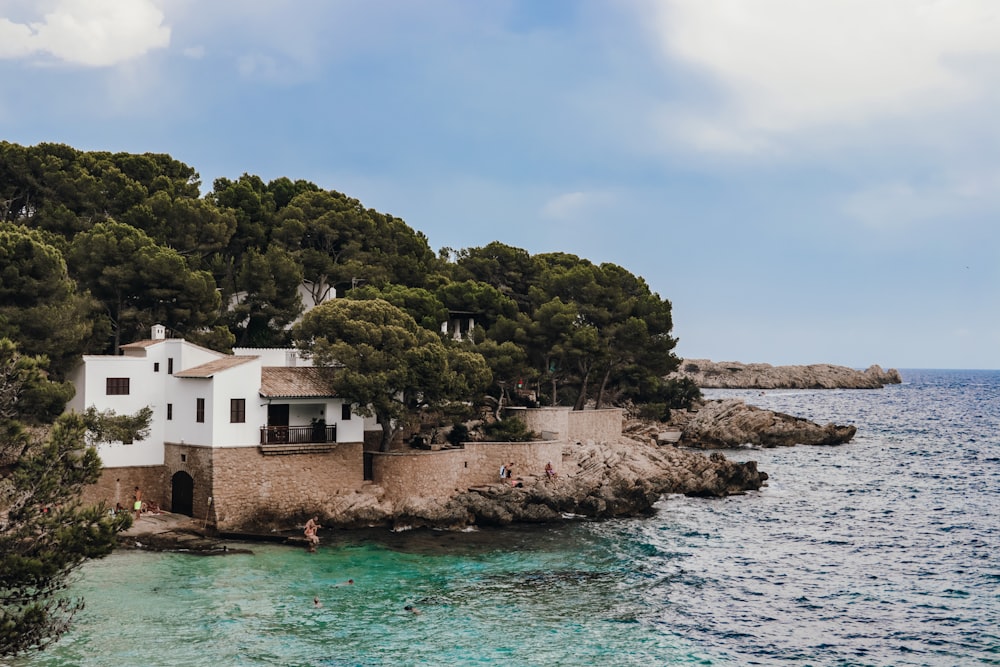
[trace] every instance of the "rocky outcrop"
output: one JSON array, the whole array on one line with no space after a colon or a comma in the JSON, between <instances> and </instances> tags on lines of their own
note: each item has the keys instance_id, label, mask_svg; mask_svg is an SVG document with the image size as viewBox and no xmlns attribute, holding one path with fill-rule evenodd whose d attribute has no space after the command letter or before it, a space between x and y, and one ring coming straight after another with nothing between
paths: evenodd
<instances>
[{"instance_id":1,"label":"rocky outcrop","mask_svg":"<svg viewBox=\"0 0 1000 667\"><path fill-rule=\"evenodd\" d=\"M826 364L775 366L761 363L747 364L736 362L716 362L700 359L685 359L672 377L690 377L700 388L803 389L869 389L880 388L887 384L898 384L903 382L897 369L884 370L875 364L863 372L852 368Z\"/></svg>"},{"instance_id":2,"label":"rocky outcrop","mask_svg":"<svg viewBox=\"0 0 1000 667\"><path fill-rule=\"evenodd\" d=\"M395 503L376 485L370 485L360 492L333 497L321 511L321 524L333 528L387 527L397 530L420 527L460 529L470 526L500 526L514 523L563 521L569 518L607 518L643 515L652 512L653 505L665 494L675 493L708 497L720 497L758 489L765 484L768 474L758 470L755 462L735 462L717 453L711 455L671 446L659 446L646 430L639 430L610 441L565 444L557 476L551 480L543 475L522 477L523 486L518 488L500 482L458 491L448 499L412 498ZM288 528L288 518L259 516L258 525L246 528L252 534L271 535ZM302 534L289 532L288 537L293 541Z\"/></svg>"},{"instance_id":3,"label":"rocky outcrop","mask_svg":"<svg viewBox=\"0 0 1000 667\"><path fill-rule=\"evenodd\" d=\"M679 493L695 496L720 497L758 489L765 484L767 474L758 470L755 462L735 462L719 454L706 455L673 447L659 447L652 442L623 437L615 442L577 444L566 446L560 476L554 479L525 478L524 488L513 488L503 483L469 490L457 495L442 505L431 503L410 506L405 513L392 518L394 526L425 526L504 525L517 522L549 522L571 517L609 518L647 514L664 494Z\"/></svg>"},{"instance_id":4,"label":"rocky outcrop","mask_svg":"<svg viewBox=\"0 0 1000 667\"><path fill-rule=\"evenodd\" d=\"M730 399L706 402L694 413L677 413L674 417L683 430L680 445L701 448L733 448L748 445L763 447L774 447L800 445L838 445L850 441L856 433L856 427L831 424L822 425L794 416L762 409L748 405L740 400Z\"/></svg>"}]
</instances>

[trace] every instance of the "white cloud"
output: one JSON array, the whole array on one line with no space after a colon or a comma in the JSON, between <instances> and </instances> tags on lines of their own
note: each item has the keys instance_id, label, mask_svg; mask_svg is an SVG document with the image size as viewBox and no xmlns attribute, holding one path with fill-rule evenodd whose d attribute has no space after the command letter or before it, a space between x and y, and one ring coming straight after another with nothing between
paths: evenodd
<instances>
[{"instance_id":1,"label":"white cloud","mask_svg":"<svg viewBox=\"0 0 1000 667\"><path fill-rule=\"evenodd\" d=\"M612 200L612 196L606 193L594 192L584 192L576 191L558 195L548 200L542 207L540 212L541 216L549 219L570 221L579 217L586 217L594 208L604 206Z\"/></svg>"},{"instance_id":2,"label":"white cloud","mask_svg":"<svg viewBox=\"0 0 1000 667\"><path fill-rule=\"evenodd\" d=\"M164 15L152 0L58 0L40 21L20 23L0 17L0 58L21 58L47 54L63 62L93 67L105 67L119 64L143 55L154 49L166 47L170 40L171 29L164 24Z\"/></svg>"},{"instance_id":3,"label":"white cloud","mask_svg":"<svg viewBox=\"0 0 1000 667\"><path fill-rule=\"evenodd\" d=\"M707 76L709 82L718 86L722 104L700 109L684 108L680 113L699 120L688 120L688 141L709 149L741 151L762 143L760 138L831 126L860 126L873 121L916 116L975 102L994 85L995 67L982 67L984 62L994 66L1000 56L1000 3L990 0L709 0L655 0L646 6L655 40L671 63L680 62Z\"/></svg>"},{"instance_id":4,"label":"white cloud","mask_svg":"<svg viewBox=\"0 0 1000 667\"><path fill-rule=\"evenodd\" d=\"M1000 208L1000 174L984 172L946 179L941 182L918 186L905 181L898 181L879 184L854 193L844 199L843 210L851 217L871 228L889 231L902 229L923 221L947 220L953 227L962 225L965 220L977 214Z\"/></svg>"}]
</instances>

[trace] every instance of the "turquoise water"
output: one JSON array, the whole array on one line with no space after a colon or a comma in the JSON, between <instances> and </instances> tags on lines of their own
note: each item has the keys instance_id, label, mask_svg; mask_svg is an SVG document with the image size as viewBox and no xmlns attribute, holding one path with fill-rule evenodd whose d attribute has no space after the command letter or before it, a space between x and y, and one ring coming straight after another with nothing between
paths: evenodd
<instances>
[{"instance_id":1,"label":"turquoise water","mask_svg":"<svg viewBox=\"0 0 1000 667\"><path fill-rule=\"evenodd\" d=\"M665 655L696 655L689 643L638 620L643 603L629 595L629 563L609 548L601 525L453 534L435 532L374 536L369 541L354 535L329 537L316 554L277 545L249 545L255 554L214 557L122 551L89 566L75 590L88 600L73 632L55 647L19 665L238 665L565 664L569 655L580 664L655 664ZM321 598L322 608L314 608L313 597ZM414 605L419 615L403 610Z\"/></svg>"},{"instance_id":2,"label":"turquoise water","mask_svg":"<svg viewBox=\"0 0 1000 667\"><path fill-rule=\"evenodd\" d=\"M729 451L738 460L755 459L772 477L763 491L724 499L665 498L649 518L465 532L321 532L323 543L317 554L273 544L252 544L253 555L203 556L125 552L85 565L72 591L88 601L71 632L47 651L11 662L17 667L151 665L828 665L931 666L1000 665L1000 372L903 371L905 384L874 391L713 392L819 421L856 424L860 431L852 443L841 447Z\"/></svg>"}]
</instances>

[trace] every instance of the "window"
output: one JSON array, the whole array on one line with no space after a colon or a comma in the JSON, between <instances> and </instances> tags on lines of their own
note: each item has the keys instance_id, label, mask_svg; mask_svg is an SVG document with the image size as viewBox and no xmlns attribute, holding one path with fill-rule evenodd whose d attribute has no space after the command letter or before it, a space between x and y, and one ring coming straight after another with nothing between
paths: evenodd
<instances>
[{"instance_id":1,"label":"window","mask_svg":"<svg viewBox=\"0 0 1000 667\"><path fill-rule=\"evenodd\" d=\"M158 362L154 362L154 372L159 372L160 368L160 363Z\"/></svg>"},{"instance_id":2,"label":"window","mask_svg":"<svg viewBox=\"0 0 1000 667\"><path fill-rule=\"evenodd\" d=\"M168 358L167 365L167 373L172 375L174 372L174 359L172 358Z\"/></svg>"},{"instance_id":3,"label":"window","mask_svg":"<svg viewBox=\"0 0 1000 667\"><path fill-rule=\"evenodd\" d=\"M245 399L231 399L230 416L230 423L245 423L246 419L246 410Z\"/></svg>"},{"instance_id":4,"label":"window","mask_svg":"<svg viewBox=\"0 0 1000 667\"><path fill-rule=\"evenodd\" d=\"M202 424L205 420L205 398L196 398L196 421Z\"/></svg>"},{"instance_id":5,"label":"window","mask_svg":"<svg viewBox=\"0 0 1000 667\"><path fill-rule=\"evenodd\" d=\"M351 419L351 405L347 403L342 403L342 413L341 418L344 422Z\"/></svg>"},{"instance_id":6,"label":"window","mask_svg":"<svg viewBox=\"0 0 1000 667\"><path fill-rule=\"evenodd\" d=\"M173 408L172 403L167 403L166 406L166 419L168 420L172 420L173 414Z\"/></svg>"},{"instance_id":7,"label":"window","mask_svg":"<svg viewBox=\"0 0 1000 667\"><path fill-rule=\"evenodd\" d=\"M106 378L106 395L128 395L130 392L130 382L129 378Z\"/></svg>"}]
</instances>

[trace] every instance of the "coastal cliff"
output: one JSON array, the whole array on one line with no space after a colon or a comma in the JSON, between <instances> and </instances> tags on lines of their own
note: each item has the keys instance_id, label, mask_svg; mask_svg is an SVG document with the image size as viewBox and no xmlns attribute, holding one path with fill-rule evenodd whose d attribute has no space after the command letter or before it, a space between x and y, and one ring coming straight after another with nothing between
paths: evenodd
<instances>
[{"instance_id":1,"label":"coastal cliff","mask_svg":"<svg viewBox=\"0 0 1000 667\"><path fill-rule=\"evenodd\" d=\"M864 371L828 364L774 366L764 363L745 364L738 362L715 362L703 359L685 359L677 371L670 376L676 378L689 378L701 388L764 389L868 389L882 388L885 384L898 384L903 381L897 369L883 370L879 365L873 365Z\"/></svg>"}]
</instances>

